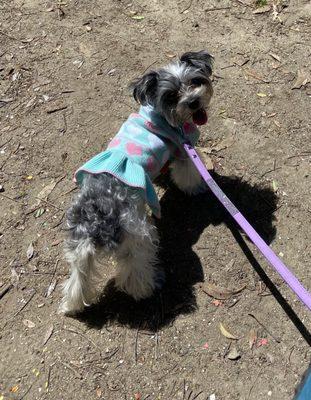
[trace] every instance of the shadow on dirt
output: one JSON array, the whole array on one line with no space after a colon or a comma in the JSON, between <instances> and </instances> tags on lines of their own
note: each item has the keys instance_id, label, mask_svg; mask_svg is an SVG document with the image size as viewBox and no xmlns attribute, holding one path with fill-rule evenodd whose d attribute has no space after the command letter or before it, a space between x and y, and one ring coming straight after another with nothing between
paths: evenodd
<instances>
[{"instance_id":1,"label":"shadow on dirt","mask_svg":"<svg viewBox=\"0 0 311 400\"><path fill-rule=\"evenodd\" d=\"M155 294L152 298L137 302L127 295L116 290L112 279L108 282L98 303L79 315L79 319L94 328L100 328L110 322L115 321L133 328L138 328L154 331L170 323L179 315L193 312L197 308L194 284L203 281L203 272L200 260L192 250L192 245L196 243L204 229L210 224L217 225L224 223L228 225L230 229L238 231L231 218L211 192L191 197L185 195L168 182L162 181L160 186L166 186L166 191L161 200L162 214L162 219L157 221L157 225L161 239L159 255L160 263L166 274L166 282L161 292ZM274 239L276 230L273 224L274 218L273 214L276 209L277 198L274 192L268 188L252 186L236 177L224 177L214 173L214 178L228 196L246 217L262 237L269 243Z\"/></svg>"}]
</instances>

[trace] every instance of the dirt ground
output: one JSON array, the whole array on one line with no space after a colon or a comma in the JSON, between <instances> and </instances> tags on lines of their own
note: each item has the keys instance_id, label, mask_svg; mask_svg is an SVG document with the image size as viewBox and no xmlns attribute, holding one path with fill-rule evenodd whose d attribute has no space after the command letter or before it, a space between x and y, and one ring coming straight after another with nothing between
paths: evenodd
<instances>
[{"instance_id":1,"label":"dirt ground","mask_svg":"<svg viewBox=\"0 0 311 400\"><path fill-rule=\"evenodd\" d=\"M310 314L232 223L215 199L209 194L186 198L168 182L161 199L163 216L158 225L161 238L160 260L166 272L167 282L162 292L139 304L113 288L113 265L103 265L103 294L99 302L76 319L59 316L57 312L61 296L60 287L68 272L62 253L64 213L74 192L73 173L84 161L101 150L130 112L137 108L127 89L128 82L150 67L157 67L188 50L208 49L215 57L214 96L208 125L202 128L201 144L215 163L215 177L223 189L310 290L310 219L311 215L310 132L310 41L311 3L306 0L256 2L251 0L148 0L79 0L44 1L34 0L0 0L0 208L1 212L0 231L0 399L39 399L232 400L291 399L310 362ZM212 298L210 283L230 289L225 299ZM220 331L221 324L239 340L228 339Z\"/></svg>"}]
</instances>

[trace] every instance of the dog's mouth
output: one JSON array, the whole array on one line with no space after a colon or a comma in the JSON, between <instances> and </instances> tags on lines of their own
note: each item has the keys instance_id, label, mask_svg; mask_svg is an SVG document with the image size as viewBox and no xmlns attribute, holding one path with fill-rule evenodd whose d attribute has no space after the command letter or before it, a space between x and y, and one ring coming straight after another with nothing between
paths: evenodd
<instances>
[{"instance_id":1,"label":"dog's mouth","mask_svg":"<svg viewBox=\"0 0 311 400\"><path fill-rule=\"evenodd\" d=\"M207 123L208 119L207 113L204 108L199 108L201 109L196 110L192 115L193 122L197 125L203 125Z\"/></svg>"}]
</instances>

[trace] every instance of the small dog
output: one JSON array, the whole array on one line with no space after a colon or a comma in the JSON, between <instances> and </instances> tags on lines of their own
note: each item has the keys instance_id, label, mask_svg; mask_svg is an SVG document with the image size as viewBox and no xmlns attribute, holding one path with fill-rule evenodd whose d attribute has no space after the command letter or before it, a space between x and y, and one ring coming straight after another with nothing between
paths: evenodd
<instances>
[{"instance_id":1,"label":"small dog","mask_svg":"<svg viewBox=\"0 0 311 400\"><path fill-rule=\"evenodd\" d=\"M63 286L63 299L59 310L66 314L73 314L96 301L97 293L96 286L101 275L95 265L95 257L114 255L117 261L116 287L138 300L151 296L155 289L160 288L165 278L157 267L157 257L158 235L146 208L147 203L156 217L160 217L160 205L152 182L161 172L164 167L169 164L172 179L179 189L189 194L195 194L203 188L202 179L183 149L182 143L189 141L194 145L200 134L195 126L207 123L207 115L206 111L213 93L211 78L213 57L205 51L183 53L178 61L158 70L148 72L132 83L131 88L135 99L141 106L139 113L131 115L108 146L107 150L97 155L81 167L76 173L75 177L81 189L67 213L69 236L65 244L65 256L71 267L71 275Z\"/></svg>"}]
</instances>

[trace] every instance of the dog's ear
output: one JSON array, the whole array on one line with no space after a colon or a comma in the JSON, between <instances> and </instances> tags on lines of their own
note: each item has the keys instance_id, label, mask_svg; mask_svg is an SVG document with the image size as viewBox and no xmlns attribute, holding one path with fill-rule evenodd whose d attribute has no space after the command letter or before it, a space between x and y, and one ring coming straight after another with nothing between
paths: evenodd
<instances>
[{"instance_id":1,"label":"dog's ear","mask_svg":"<svg viewBox=\"0 0 311 400\"><path fill-rule=\"evenodd\" d=\"M158 73L154 71L151 71L131 83L130 88L132 91L134 99L139 103L143 105L153 105L156 97L158 80Z\"/></svg>"},{"instance_id":2,"label":"dog's ear","mask_svg":"<svg viewBox=\"0 0 311 400\"><path fill-rule=\"evenodd\" d=\"M207 51L204 50L197 52L187 52L183 54L180 58L180 61L198 69L208 76L212 75L213 59L213 58Z\"/></svg>"}]
</instances>

